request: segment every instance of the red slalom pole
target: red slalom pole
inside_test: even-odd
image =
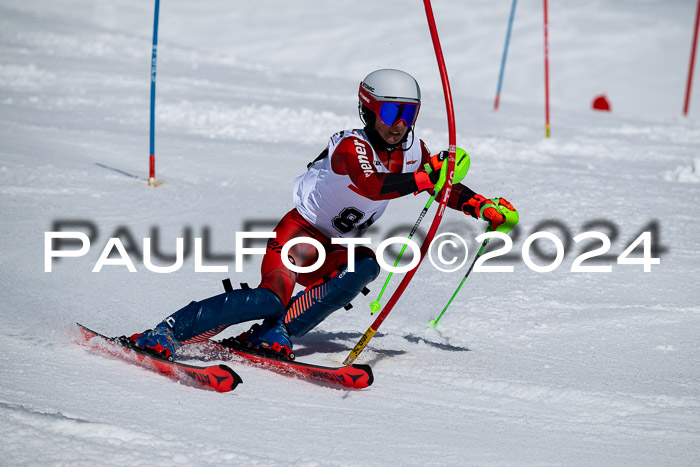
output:
[[[419,263],[407,273],[379,315],[361,338],[345,360],[344,364],[349,365],[353,363],[374,335],[399,299],[419,267],[427,252],[444,214],[451,191],[454,173],[456,146],[456,132],[454,112],[450,87],[447,72],[431,5],[429,0],[424,0],[424,6],[442,82],[448,121],[448,139],[449,140],[447,178],[441,193],[441,200],[436,214],[426,237],[421,247]]]
[[[698,0],[698,3],[695,21],[693,38],[688,76],[683,113],[687,117],[689,109],[690,98],[691,92],[695,58],[697,45],[698,31],[700,20],[700,0]]]
[[[545,133],[546,137],[550,137],[550,119],[549,96],[549,65],[548,54],[549,50],[548,37],[548,1],[544,0],[544,52],[545,74],[545,116],[546,120],[545,129]]]

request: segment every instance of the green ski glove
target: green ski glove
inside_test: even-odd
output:
[[[438,193],[443,187],[446,181],[447,175],[447,160],[449,155],[448,151],[444,150],[430,158],[429,162],[424,165],[424,169],[429,175],[436,170],[440,170],[440,175],[434,186],[435,193]],[[468,172],[470,165],[470,157],[462,148],[456,148],[456,157],[453,181],[453,185],[461,182]]]

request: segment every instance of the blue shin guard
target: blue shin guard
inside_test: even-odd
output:
[[[379,266],[374,256],[366,256],[356,260],[354,272],[349,272],[346,266],[334,277],[328,281],[318,285],[310,287],[298,294],[287,309],[284,319],[284,323],[290,336],[302,336],[312,329],[325,319],[333,312],[348,305],[364,288],[368,284],[374,280],[379,275]]]
[[[261,288],[241,289],[214,296],[198,302],[194,301],[163,320],[172,330],[177,341],[182,344],[186,344],[203,341],[219,333],[229,326],[238,323],[257,319],[278,318],[282,316],[285,308],[279,297],[269,289]]]

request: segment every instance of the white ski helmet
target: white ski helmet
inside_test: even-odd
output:
[[[365,124],[373,127],[375,117],[379,118],[385,125],[392,126],[403,120],[408,127],[412,127],[415,123],[420,109],[421,99],[421,94],[419,86],[415,79],[407,73],[396,69],[380,69],[371,73],[360,83],[359,92],[359,107],[361,116]]]

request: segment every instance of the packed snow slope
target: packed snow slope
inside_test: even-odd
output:
[[[91,353],[75,343],[75,321],[107,334],[128,334],[146,329],[190,301],[221,293],[220,279],[258,284],[259,255],[238,264],[233,259],[237,231],[267,231],[291,206],[292,181],[323,148],[332,132],[358,126],[356,95],[359,81],[374,68],[397,67],[415,75],[424,90],[424,102],[415,132],[436,152],[447,145],[444,99],[421,1],[170,1],[161,3],[157,79],[156,145],[158,189],[147,188],[149,87],[153,2],[1,0],[0,5],[0,450],[3,465],[290,465],[698,465],[700,458],[699,332],[700,316],[698,221],[700,217],[700,90],[696,90],[687,119],[681,116],[695,10],[692,0],[550,2],[551,138],[544,138],[544,79],[542,1],[518,1],[499,112],[492,109],[511,1],[434,1],[434,8],[454,95],[459,144],[472,155],[471,169],[464,183],[486,196],[504,196],[516,205],[521,218],[510,253],[485,265],[513,266],[513,272],[473,272],[436,330],[426,326],[442,310],[467,268],[445,274],[426,261],[359,361],[374,368],[376,383],[362,392],[338,390],[232,363],[245,382],[232,393],[220,394],[184,385],[138,367]],[[339,365],[373,320],[368,310],[388,272],[383,271],[368,297],[359,297],[350,311],[339,311],[295,344],[299,360]],[[406,235],[427,199],[423,195],[394,201],[370,233],[375,249],[385,237]],[[87,255],[54,260],[45,273],[45,231],[84,231],[93,239]],[[448,211],[439,232],[455,232],[467,240],[472,256],[486,224]],[[172,265],[178,236],[189,246],[182,268],[166,275],[149,271],[143,262],[143,238],[153,238],[156,266]],[[651,272],[638,264],[617,264],[616,258],[644,231],[651,232]],[[608,266],[611,272],[571,272],[577,256],[603,246],[602,240],[573,238],[587,231],[600,231],[612,240],[604,256],[582,262],[582,266]],[[525,239],[535,232],[550,232],[566,246],[565,259],[550,272],[537,272],[521,257],[524,249],[540,267],[551,263],[555,249],[548,238],[527,246]],[[110,237],[120,237],[136,269],[107,264],[92,273]],[[229,268],[227,272],[195,272],[193,238],[206,239],[205,265]],[[590,111],[591,99],[604,92],[612,102],[612,114]],[[238,334],[248,326],[239,324],[222,335]],[[424,237],[434,207],[417,237]]]

